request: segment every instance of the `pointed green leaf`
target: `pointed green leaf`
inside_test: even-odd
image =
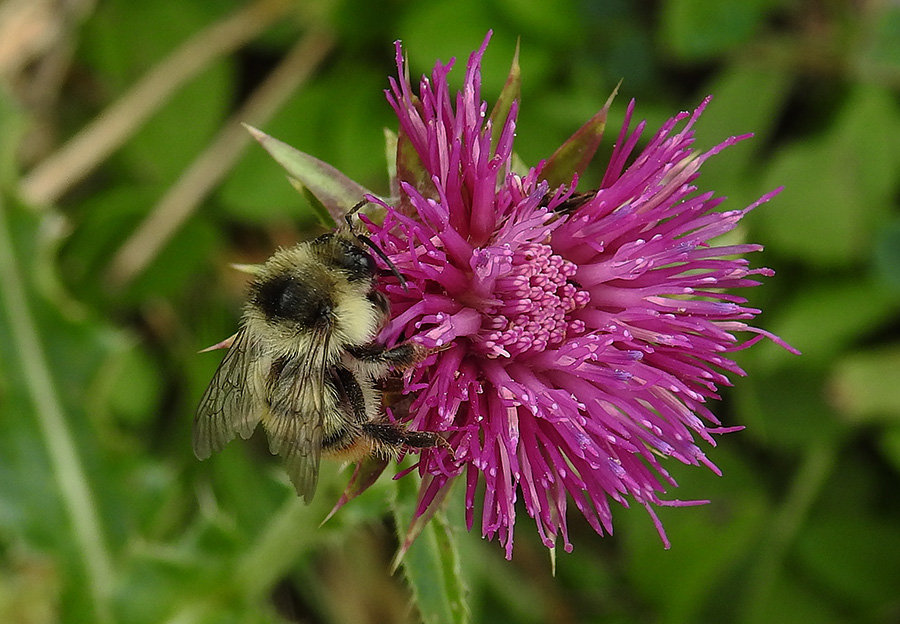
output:
[[[462,576],[458,549],[453,531],[443,513],[438,511],[426,522],[419,525],[418,540],[407,545],[402,561],[403,572],[425,624],[461,624],[471,620],[467,600],[467,588]],[[414,491],[401,481],[398,485],[398,496],[394,506],[394,514],[397,527],[402,527],[413,514],[417,505],[417,498]],[[432,504],[436,510],[439,504]]]
[[[831,382],[829,394],[843,416],[853,422],[861,423],[880,422],[900,423],[900,387],[892,376],[883,374],[887,371],[900,371],[900,347],[893,345],[881,348],[869,350],[846,356],[839,360]]]
[[[289,176],[297,180],[317,198],[335,221],[340,219],[367,194],[373,194],[369,190],[355,182],[332,166],[298,150],[251,126],[244,124],[248,131],[262,146],[287,172]]]
[[[324,524],[336,514],[346,503],[360,495],[376,482],[385,469],[389,462],[387,458],[375,456],[368,456],[356,464],[353,474],[347,486],[338,501],[319,526]]]
[[[436,494],[432,502],[423,514],[412,519],[392,564],[392,568],[396,570],[407,552],[438,511],[442,508],[447,495],[450,490],[450,486],[444,488]],[[430,475],[426,475],[423,479],[420,488],[420,492],[425,491],[430,483],[434,478]],[[412,517],[419,504],[418,499],[409,517]]]
[[[573,178],[576,174],[580,176],[586,169],[598,149],[605,126],[609,109],[618,91],[618,84],[601,110],[596,114],[559,147],[547,161],[541,173],[541,179],[547,181],[552,189],[565,185],[571,184]]]
[[[491,154],[495,153],[502,129],[508,121],[513,102],[519,98],[521,93],[521,70],[519,62],[520,41],[517,41],[515,52],[508,76],[503,88],[490,114],[490,120],[492,128],[491,147]]]
[[[321,224],[328,228],[332,228],[336,226],[336,221],[318,198],[298,179],[288,176],[288,180],[295,190],[302,195],[307,201]]]

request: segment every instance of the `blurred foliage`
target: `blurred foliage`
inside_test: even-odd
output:
[[[900,209],[900,6],[891,2],[657,0],[481,1],[241,0],[6,0],[0,4],[0,292],[0,621],[5,622],[428,622],[895,622],[900,620]],[[308,205],[236,123],[245,120],[338,168],[377,193],[387,193],[383,129],[396,127],[381,93],[394,69],[392,41],[403,39],[413,75],[428,71],[435,59],[464,58],[491,28],[495,33],[484,63],[484,95],[491,101],[501,90],[517,40],[521,39],[522,103],[516,150],[526,163],[542,159],[601,107],[620,78],[624,82],[609,115],[615,129],[631,97],[651,128],[712,92],[715,98],[697,128],[704,148],[734,134],[757,133],[707,163],[700,182],[740,208],[778,185],[785,191],[750,215],[740,235],[767,248],[753,260],[780,273],[751,295],[765,326],[805,352],[800,358],[764,343],[739,355],[747,373],[715,408],[727,424],[748,425],[708,451],[725,476],[672,464],[679,499],[710,499],[709,506],[658,510],[673,545],[664,551],[644,509],[616,509],[616,535],[598,538],[577,515],[569,518],[575,552],[555,554],[555,569],[522,510],[512,563],[495,546],[462,529],[460,493],[410,550],[402,573],[390,575],[391,562],[415,495],[385,478],[318,529],[349,475],[326,463],[318,496],[310,508],[299,503],[261,439],[234,445],[200,465],[189,444],[192,411],[220,358],[195,352],[234,331],[244,282],[227,264],[262,260],[277,246],[308,237],[315,227]],[[131,100],[128,94],[152,74],[156,82]],[[292,57],[307,67],[277,74]],[[205,165],[197,165],[211,144],[217,148]],[[311,46],[290,57],[297,40]]]

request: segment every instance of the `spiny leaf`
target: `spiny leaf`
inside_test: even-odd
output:
[[[507,123],[513,102],[520,98],[521,88],[521,70],[519,62],[520,41],[517,40],[516,48],[508,76],[503,88],[490,114],[490,120],[492,129],[491,146],[491,154],[495,153],[503,126]]]
[[[597,151],[604,131],[609,109],[618,91],[619,85],[617,85],[601,110],[596,114],[559,147],[547,161],[540,174],[540,179],[548,182],[551,189],[570,184],[575,176],[581,176]]]
[[[458,550],[453,531],[442,512],[432,511],[425,520],[423,515],[416,519],[404,538],[404,545],[395,559],[395,568],[402,561],[403,571],[423,620],[427,624],[462,624],[469,621],[470,615],[467,603],[467,589],[462,575]],[[412,491],[402,482],[398,482],[398,496],[394,506],[395,521],[398,527],[402,526],[418,505]],[[428,508],[438,510],[440,501],[436,500]],[[446,495],[450,488],[445,486],[441,492]],[[415,527],[415,536],[410,535]]]
[[[392,569],[396,570],[407,552],[435,514],[442,506],[450,489],[449,485],[438,490],[433,499],[431,504],[426,507],[422,514],[414,517],[411,521],[392,564]],[[433,475],[425,475],[422,479],[419,497],[413,510],[412,516],[419,509],[423,496],[433,484],[434,480]]]
[[[365,491],[376,482],[389,463],[388,459],[375,456],[369,456],[358,462],[347,486],[336,504],[321,523],[320,527],[333,517],[338,510]]]
[[[367,194],[373,194],[369,190],[352,180],[332,166],[312,156],[302,152],[271,136],[244,123],[245,127],[262,146],[287,172],[289,176],[300,182],[325,208],[330,216],[336,221],[340,219]]]
[[[305,198],[323,226],[330,228],[334,228],[336,224],[335,220],[320,200],[298,179],[288,176],[288,180],[295,190]]]

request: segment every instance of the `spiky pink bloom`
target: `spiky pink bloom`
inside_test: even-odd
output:
[[[715,446],[714,434],[727,432],[707,406],[731,374],[744,374],[728,355],[766,336],[781,340],[747,324],[760,311],[745,306],[746,299],[723,291],[757,285],[752,276],[773,274],[768,268],[752,269],[740,255],[762,249],[752,244],[717,246],[712,240],[733,229],[743,216],[774,193],[741,210],[717,211],[722,200],[693,186],[703,161],[743,137],[733,137],[703,154],[692,151],[694,125],[707,102],[668,121],[639,153],[634,153],[646,124],[631,129],[632,101],[599,189],[573,197],[575,182],[555,189],[542,180],[543,163],[523,173],[512,170],[516,104],[502,127],[492,127],[480,95],[480,63],[487,41],[469,60],[463,91],[451,95],[446,78],[453,64],[439,64],[421,83],[415,96],[397,43],[398,78],[386,94],[398,117],[402,139],[408,140],[428,176],[418,183],[400,182],[397,206],[388,206],[384,224],[372,227],[373,237],[407,279],[407,290],[395,282],[386,287],[394,317],[382,336],[390,342],[404,336],[439,350],[414,371],[405,388],[416,397],[408,413],[412,429],[446,432],[452,453],[442,448],[424,451],[417,467],[424,477],[418,514],[425,513],[456,477],[465,474],[467,523],[472,528],[478,482],[484,482],[481,528],[486,537],[498,535],[510,558],[519,497],[548,548],[560,538],[569,551],[566,518],[570,500],[599,534],[612,531],[611,500],[627,506],[631,500],[645,506],[669,546],[652,506],[697,504],[660,498],[674,482],[659,461],[667,457],[719,471],[698,445],[697,438]],[[736,332],[755,334],[742,342]],[[499,131],[495,151],[490,138]]]

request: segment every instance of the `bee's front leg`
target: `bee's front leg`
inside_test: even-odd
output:
[[[389,349],[380,343],[374,341],[363,345],[347,347],[347,352],[361,364],[372,371],[377,377],[389,368],[402,370],[411,367],[424,359],[431,351],[422,345],[410,342],[406,342]]]

